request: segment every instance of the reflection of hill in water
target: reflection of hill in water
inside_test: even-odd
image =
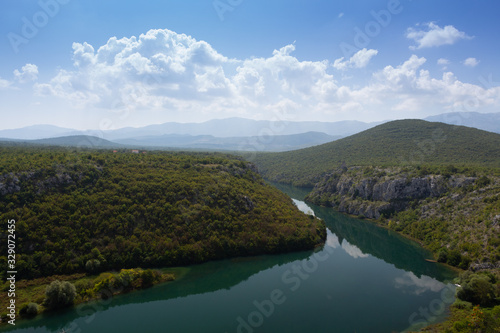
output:
[[[168,300],[212,292],[223,289],[227,290],[246,280],[257,273],[275,266],[280,266],[294,261],[308,258],[313,253],[310,251],[296,253],[243,258],[210,262],[190,267],[188,272],[180,279],[137,292],[117,296],[107,301],[99,301],[80,305],[64,312],[57,312],[53,314],[45,314],[34,319],[15,323],[17,328],[32,327],[39,325],[53,332],[59,332],[63,327],[68,328],[73,320],[86,315],[91,316],[99,311],[103,311],[118,306]]]
[[[317,217],[321,218],[325,221],[327,226],[339,239],[340,244],[344,238],[351,244],[359,248],[363,253],[367,253],[395,266],[400,269],[413,272],[417,276],[426,275],[442,281],[450,279],[455,277],[455,273],[449,269],[442,265],[425,261],[426,258],[431,258],[431,254],[414,242],[400,235],[393,231],[379,227],[369,222],[360,220],[337,212],[331,208],[321,207],[309,204],[314,211]],[[271,184],[295,199],[303,200],[310,190],[305,188],[298,188],[288,185],[272,183]]]
[[[392,264],[397,268],[412,272],[419,277],[423,275],[429,276],[441,281],[450,279],[455,276],[453,272],[442,265],[425,261],[426,258],[431,258],[429,253],[416,243],[397,234],[396,232],[379,227],[369,222],[356,219],[337,212],[330,208],[312,206],[317,216],[325,220],[327,226],[339,239],[340,244],[344,238],[351,244],[356,246],[363,252],[371,255],[383,260],[388,263]]]

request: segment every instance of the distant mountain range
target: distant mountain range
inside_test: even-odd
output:
[[[440,122],[453,125],[459,125],[464,126],[471,127],[483,130],[496,133],[500,133],[500,113],[489,113],[485,114],[474,112],[455,112],[451,113],[447,113],[435,116],[428,117],[423,120],[434,122]]]
[[[314,146],[352,135],[387,122],[377,122],[367,123],[359,121],[322,122],[310,121],[305,122],[251,120],[240,118],[228,118],[211,120],[203,123],[180,123],[172,122],[136,128],[130,127],[115,130],[99,131],[81,131],[49,125],[35,125],[17,129],[0,130],[0,140],[46,140],[32,143],[63,145],[73,145],[77,141],[80,146],[107,147],[122,145],[140,147],[225,150],[260,151],[283,151],[292,150]],[[470,112],[471,113],[448,113],[426,118],[427,121],[438,122],[477,128],[496,133],[500,133],[500,113],[486,114]],[[61,138],[55,141],[51,140],[55,138]]]
[[[116,149],[125,148],[160,149],[182,149],[244,151],[263,151],[276,152],[292,150],[309,147],[333,141],[340,138],[317,132],[309,132],[300,134],[276,136],[220,138],[208,135],[198,136],[172,134],[159,136],[150,136],[133,138],[111,141],[88,135],[76,135],[34,140],[12,139],[0,139],[0,141],[21,144],[28,144],[72,147],[89,148],[112,148]]]
[[[30,140],[16,139],[0,138],[0,142],[6,142],[18,144],[31,144],[40,145],[61,146],[70,147],[93,148],[126,148],[126,146],[118,143],[113,142],[93,136],[83,135],[75,135],[73,136],[63,136],[54,138],[40,139]]]
[[[333,136],[318,132],[308,132],[299,134],[271,136],[230,137],[226,138],[215,137],[211,135],[201,135],[197,136],[173,134],[139,137],[115,140],[115,142],[129,146],[152,147],[165,147],[186,148],[219,150],[256,151],[283,151],[299,149],[330,142],[342,137],[340,136]]]
[[[0,138],[23,139],[29,140],[65,136],[84,135],[97,136],[109,140],[118,140],[167,135],[172,134],[197,136],[206,135],[221,138],[242,137],[291,135],[312,132],[319,132],[335,136],[347,136],[367,129],[382,123],[366,123],[358,121],[320,122],[310,121],[296,122],[254,120],[239,118],[228,118],[226,119],[216,119],[201,123],[180,123],[172,122],[136,128],[128,127],[114,130],[100,131],[95,130],[81,131],[49,125],[36,125],[18,129],[0,130]]]

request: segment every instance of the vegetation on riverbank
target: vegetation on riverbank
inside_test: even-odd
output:
[[[150,270],[138,271],[123,269],[179,266],[226,258],[312,249],[326,240],[326,228],[322,221],[299,211],[290,198],[264,182],[250,163],[229,155],[209,153],[183,153],[82,150],[44,147],[17,147],[0,145],[0,216],[1,237],[5,239],[8,221],[15,221],[12,231],[16,238],[15,263],[17,286],[17,309],[28,315],[47,308],[58,308],[58,302],[67,303],[61,299],[52,304],[44,301],[45,288],[54,275],[65,276],[76,288],[76,302],[102,297],[102,292],[122,286],[125,290],[142,288],[166,278]],[[72,287],[65,283],[53,289],[55,295],[71,292]],[[6,267],[7,252],[6,248],[0,253],[0,267]],[[96,279],[84,277],[110,271],[119,273],[103,273]],[[0,276],[5,281],[6,270],[2,270]],[[29,286],[24,293],[23,285]]]
[[[315,187],[307,197],[309,201],[319,205],[333,207],[339,211],[363,218],[374,219],[380,224],[417,240],[434,253],[437,260],[464,269],[498,268],[500,264],[500,177],[488,175],[471,168],[461,174],[458,170],[441,172],[438,168],[422,167],[391,168],[369,167],[338,168],[327,175]]]
[[[444,322],[426,327],[422,331],[429,332],[464,333],[468,332],[495,333],[500,331],[500,272],[482,271],[478,273],[473,273],[468,271],[463,273],[457,281],[462,286],[457,289],[457,299],[450,309],[451,313],[448,319]]]
[[[157,270],[135,268],[137,269],[124,269],[118,272],[104,272],[98,275],[91,275],[80,273],[69,275],[58,275],[28,280],[16,281],[16,308],[21,318],[31,318],[41,313],[75,305],[93,300],[106,299],[119,294],[126,293],[151,287],[156,284],[168,281],[173,281],[175,278],[174,274],[168,270],[164,272]],[[9,319],[5,310],[9,304],[9,298],[0,298],[0,309],[4,309],[0,312],[1,323],[6,323]],[[57,286],[61,286],[64,284],[73,290],[74,294],[61,292],[62,297],[55,296],[54,290]],[[9,283],[4,283],[1,291],[4,292],[9,289]]]
[[[323,222],[300,212],[289,197],[264,182],[249,163],[227,155],[150,152],[146,154],[136,154],[126,151],[114,153],[110,151],[70,151],[62,149],[0,147],[0,192],[1,230],[7,230],[7,220],[16,220],[16,266],[20,279],[30,279],[57,274],[70,274],[80,272],[94,273],[125,268],[179,266],[223,258],[311,249],[326,239],[326,230]],[[0,255],[0,264],[5,267],[7,250]]]

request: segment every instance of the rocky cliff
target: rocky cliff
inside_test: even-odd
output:
[[[397,168],[388,169],[351,167],[351,168],[341,168],[325,176],[314,188],[307,198],[312,203],[333,207],[342,212],[363,217],[379,219],[382,215],[388,215],[408,208],[416,200],[422,200],[430,197],[435,198],[439,197],[458,187],[465,187],[474,183],[477,177],[468,177],[461,175],[444,176],[440,175],[415,175]]]

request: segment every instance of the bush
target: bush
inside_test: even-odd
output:
[[[484,187],[490,184],[491,182],[491,181],[487,176],[483,176],[476,180],[476,185],[480,187]]]
[[[457,297],[465,301],[471,302],[472,304],[484,306],[490,306],[494,304],[496,296],[495,293],[495,287],[489,276],[482,274],[466,274],[462,279],[462,286],[457,293]]]
[[[453,250],[449,252],[447,256],[447,263],[452,266],[457,266],[461,263],[462,259],[461,253],[456,250]]]
[[[439,251],[437,261],[443,263],[447,262],[448,251],[445,249],[443,249]]]
[[[462,300],[457,298],[453,304],[454,307],[458,309],[464,309],[469,310],[473,308],[473,307],[472,303],[465,301]]]
[[[66,307],[72,305],[74,301],[76,294],[76,289],[74,285],[67,281],[61,282],[58,280],[52,282],[46,289],[46,297],[44,303],[45,306],[50,309],[54,309]]]
[[[33,317],[37,315],[39,310],[38,304],[34,303],[27,303],[29,304],[25,304],[20,308],[19,313],[21,316],[26,317]]]

